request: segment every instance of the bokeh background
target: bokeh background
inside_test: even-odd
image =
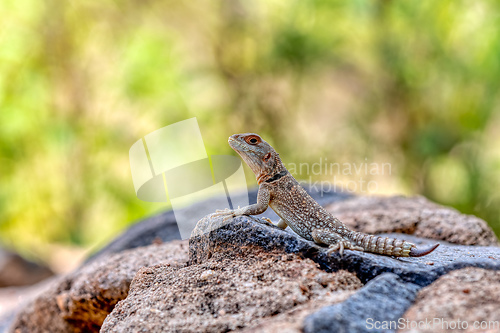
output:
[[[492,0],[470,1],[313,0],[307,1],[261,0],[135,1],[125,0],[104,1],[8,0],[0,1],[0,245],[64,271],[68,262],[100,247],[136,220],[167,207],[140,201],[135,196],[128,159],[128,148],[144,135],[172,123],[192,117],[198,118],[208,154],[231,154],[226,137],[237,132],[257,132],[276,147],[285,162],[314,163],[321,159],[341,163],[391,163],[391,174],[362,175],[378,184],[377,194],[421,194],[437,202],[485,219],[500,235],[500,2]],[[336,181],[357,180],[358,175],[337,175]],[[331,175],[313,175],[312,180],[333,180]]]

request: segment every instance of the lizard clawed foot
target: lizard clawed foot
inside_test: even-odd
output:
[[[213,214],[212,215],[213,218],[221,217],[223,218],[223,222],[226,222],[227,220],[236,216],[235,211],[227,208],[223,210],[215,210],[217,211]]]
[[[222,210],[217,209],[213,216],[218,216],[229,215],[234,214],[234,210],[228,209],[230,208],[226,208]]]
[[[361,251],[365,250],[361,247],[353,244],[349,241],[345,240],[342,240],[335,243],[336,244],[331,244],[327,252],[329,254],[336,251],[339,251],[340,256],[343,256],[343,252],[345,248],[346,249]]]
[[[274,226],[273,222],[268,218],[266,217],[262,217],[261,220],[264,220],[266,223],[263,224],[268,224]]]
[[[329,246],[329,248],[327,252],[327,254],[331,254],[332,252],[339,251],[339,253],[342,257],[343,255],[344,246],[343,242],[338,242],[335,244],[333,244]]]

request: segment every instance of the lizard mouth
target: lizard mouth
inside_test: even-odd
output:
[[[232,137],[229,137],[228,142],[231,148],[237,152],[244,151],[245,151],[244,146],[237,140]]]
[[[256,175],[260,173],[260,168],[259,163],[255,161],[255,154],[252,150],[247,144],[243,143],[237,139],[231,137],[227,140],[230,146],[246,163],[252,170]]]

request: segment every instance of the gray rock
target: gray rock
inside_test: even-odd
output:
[[[346,250],[342,258],[338,253],[327,254],[327,248],[321,247],[294,234],[269,225],[262,220],[254,217],[236,217],[226,224],[221,224],[221,219],[208,216],[199,222],[198,227],[201,234],[190,239],[190,263],[195,264],[203,263],[221,251],[231,253],[238,249],[257,246],[268,252],[279,250],[300,255],[311,259],[319,264],[321,268],[329,272],[347,270],[356,274],[361,281],[367,284],[361,291],[341,304],[323,309],[309,317],[304,323],[306,332],[363,332],[368,331],[366,319],[373,318],[372,325],[376,321],[397,321],[411,305],[419,288],[430,284],[441,276],[449,272],[467,267],[475,267],[492,270],[500,271],[500,248],[496,246],[470,246],[458,245],[442,242],[439,248],[429,255],[418,258],[394,258],[375,254]],[[402,238],[421,246],[436,242],[409,235],[393,234],[385,234],[384,236]],[[203,229],[214,231],[203,233]]]
[[[398,320],[404,313],[414,300],[420,287],[411,283],[406,283],[400,279],[397,275],[390,273],[384,273],[366,284],[366,286],[342,303],[325,307],[307,317],[304,322],[304,333],[324,333],[337,332],[342,333],[383,331],[386,332],[395,332],[397,328]]]
[[[441,277],[430,285],[420,290],[414,303],[403,316],[406,325],[400,331],[412,331],[416,323],[427,323],[419,327],[419,332],[444,332],[462,330],[496,332],[500,331],[500,271],[494,271],[468,267],[464,269],[454,271]]]
[[[317,262],[325,270],[329,272],[336,271],[343,269],[353,272],[365,283],[383,273],[390,272],[399,276],[402,280],[424,286],[430,284],[440,276],[451,271],[467,267],[476,267],[494,270],[500,270],[500,248],[495,246],[490,247],[453,245],[441,241],[441,246],[429,255],[417,258],[396,258],[363,252],[346,250],[342,258],[338,253],[328,254],[326,247],[321,247],[294,234],[269,225],[263,220],[253,217],[236,217],[229,223],[219,228],[220,218],[213,219],[209,216],[200,221],[198,227],[202,229],[207,229],[217,228],[212,231],[190,239],[190,263],[200,263],[210,258],[214,252],[228,250],[239,247],[252,246],[258,246],[268,251],[280,249],[288,253],[298,253]],[[405,239],[418,245],[428,245],[431,241],[409,235],[393,234],[387,234],[387,236]]]
[[[475,216],[462,214],[455,209],[436,204],[421,196],[410,197],[398,196],[385,197],[379,196],[357,196],[339,203],[331,203],[325,208],[350,227],[370,234],[389,233],[401,233],[410,234],[420,237],[438,240],[442,240],[452,243],[463,245],[480,245],[484,246],[499,245],[497,237],[485,221]]]

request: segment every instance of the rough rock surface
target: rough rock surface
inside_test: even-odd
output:
[[[345,271],[334,273],[327,273],[318,268],[314,262],[308,259],[304,260],[295,255],[285,255],[282,251],[266,252],[256,247],[235,248],[230,252],[218,252],[209,260],[201,264],[189,266],[174,272],[162,264],[152,267],[141,269],[132,282],[131,289],[128,297],[119,303],[105,321],[100,332],[170,332],[174,331],[195,332],[222,332],[257,325],[264,319],[289,312],[299,305],[304,305],[317,309],[324,305],[343,300],[363,284],[354,275]],[[295,313],[286,324],[290,328],[298,329],[301,323],[299,320],[306,314],[299,316]]]
[[[406,313],[404,318],[413,322],[424,322],[428,320],[429,325],[420,327],[419,332],[435,332],[456,331],[458,326],[463,332],[483,331],[500,332],[500,271],[493,271],[475,268],[466,268],[446,274],[429,286],[424,288],[419,292],[415,303]],[[477,329],[473,329],[475,322],[479,325]],[[433,318],[437,318],[437,322],[433,322]],[[459,319],[463,324],[458,324]]]
[[[333,271],[345,269],[355,273],[364,283],[385,272],[392,272],[401,277],[404,281],[426,286],[447,272],[469,266],[496,270],[500,269],[500,247],[461,246],[442,242],[440,247],[428,256],[417,258],[397,258],[356,251],[346,250],[342,257],[337,253],[327,254],[327,247],[321,247],[294,234],[269,225],[257,217],[235,217],[231,222],[213,231],[190,239],[190,263],[201,263],[207,260],[215,253],[238,247],[257,245],[268,251],[281,249],[288,253],[297,253],[318,263],[327,271]],[[199,229],[212,229],[218,226],[221,222],[220,218],[213,219],[209,216],[199,221]],[[384,236],[399,237],[419,245],[429,244],[431,241],[408,235],[392,234],[384,234]]]
[[[67,276],[58,279],[49,290],[38,297],[18,314],[12,326],[12,332],[77,332],[98,331],[103,321],[119,300],[124,299],[127,295],[131,281],[139,269],[144,266],[151,266],[163,262],[172,270],[176,270],[186,265],[187,257],[187,242],[176,241],[167,244],[150,246],[111,255],[84,267]]]
[[[411,305],[419,289],[430,284],[444,274],[470,265],[500,271],[500,247],[488,247],[455,245],[443,242],[438,250],[428,256],[419,258],[395,258],[367,253],[346,250],[342,258],[336,253],[328,255],[324,249],[291,233],[269,225],[255,217],[239,217],[231,219],[229,223],[221,223],[222,219],[208,216],[199,222],[197,228],[198,236],[191,238],[189,249],[189,265],[175,272],[165,271],[166,267],[162,264],[140,270],[134,280],[128,297],[119,303],[105,321],[102,327],[102,332],[124,332],[215,331],[242,330],[246,332],[270,332],[274,331],[307,332],[361,332],[370,331],[367,327],[367,320],[371,317],[374,321],[397,321]],[[338,290],[359,288],[359,281],[345,271],[347,269],[368,284],[346,300],[347,294]],[[407,239],[418,244],[430,242],[413,236],[403,235]],[[336,273],[324,273],[314,265],[313,260],[325,271]],[[333,274],[330,281],[325,283],[327,274]],[[213,230],[206,233],[202,230]]]
[[[33,300],[40,295],[48,290],[54,281],[58,279],[57,275],[32,285],[28,286],[12,287],[0,288],[0,332],[6,332],[15,318],[16,313],[20,310],[23,305]]]
[[[383,197],[360,197],[351,198],[344,201],[330,204],[325,208],[350,227],[356,230],[372,234],[385,233],[403,233],[425,238],[440,240],[463,245],[498,245],[498,240],[485,221],[475,216],[462,214],[452,208],[440,206],[420,196],[408,198],[403,196]]]
[[[382,327],[379,323],[397,321],[404,312],[412,303],[415,298],[420,287],[411,283],[404,283],[397,275],[390,273],[384,273],[371,281],[362,289],[344,302],[331,306],[325,307],[306,318],[304,324],[304,333],[352,332],[381,331],[387,332],[390,329]],[[387,295],[391,295],[390,299]]]
[[[347,250],[342,258],[336,253],[327,256],[326,250],[289,232],[270,226],[256,218],[248,217],[237,217],[227,224],[221,224],[221,218],[214,219],[209,216],[200,221],[196,231],[200,235],[190,240],[190,263],[203,263],[221,252],[230,252],[234,249],[256,245],[267,251],[274,251],[281,249],[288,253],[295,253],[319,263],[327,271],[349,270],[354,273],[364,282],[369,283],[347,301],[331,307],[327,307],[308,317],[303,324],[305,332],[326,331],[350,332],[354,331],[361,332],[374,331],[367,328],[367,319],[371,318],[375,321],[397,321],[412,303],[418,290],[422,287],[430,284],[442,275],[464,267],[480,267],[492,270],[500,270],[500,248],[495,246],[486,247],[455,245],[441,241],[441,246],[430,255],[419,258],[394,258],[373,254]],[[428,243],[431,241],[407,235],[392,234],[392,236],[404,238],[419,245]],[[280,327],[278,323],[274,324],[269,323],[266,327]],[[203,230],[213,230],[207,234]]]
[[[14,286],[22,286],[31,285],[47,278],[53,275],[53,272],[48,268],[26,260],[17,254],[0,249],[0,288]]]

